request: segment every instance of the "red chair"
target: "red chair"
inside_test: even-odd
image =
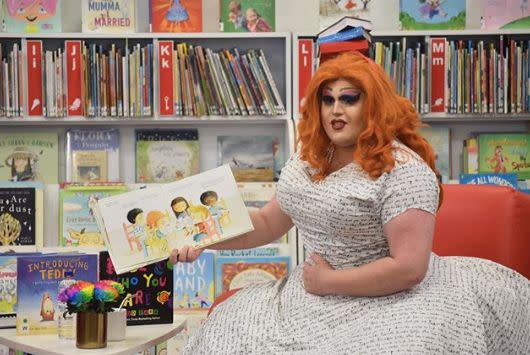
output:
[[[485,185],[443,185],[444,200],[437,215],[433,251],[439,255],[448,256],[470,256],[488,259],[513,269],[530,279],[530,195],[520,192],[508,187]]]
[[[443,185],[444,196],[442,205],[437,214],[433,246],[433,250],[436,254],[444,256],[467,256],[485,258],[496,262],[515,270],[530,279],[530,195],[522,193],[511,188],[488,185]],[[238,290],[230,290],[217,298],[210,308],[210,313],[215,306],[225,300]]]

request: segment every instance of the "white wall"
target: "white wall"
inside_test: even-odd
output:
[[[318,32],[319,10],[319,0],[276,0],[276,31],[281,32],[312,33]],[[370,5],[375,29],[394,30],[398,29],[399,0],[371,0]],[[81,0],[63,0],[63,32],[81,32]],[[203,32],[218,32],[219,0],[203,0]],[[483,0],[467,0],[467,28],[474,29],[480,28],[480,5]],[[148,0],[136,0],[138,17],[137,32],[148,32]]]

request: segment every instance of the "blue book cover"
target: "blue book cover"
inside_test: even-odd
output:
[[[174,265],[174,309],[177,311],[183,311],[203,309],[208,309],[214,301],[214,253],[206,251],[201,254],[198,259],[191,263],[178,263]]]
[[[479,174],[462,174],[459,179],[459,184],[483,184],[492,185],[507,186],[518,190],[518,182],[516,173],[490,173],[481,173]]]
[[[17,335],[29,335],[52,334],[57,333],[57,320],[59,316],[57,299],[59,282],[65,278],[65,273],[71,271],[75,280],[81,280],[96,283],[98,266],[97,255],[79,254],[49,254],[30,257],[26,256],[17,258],[17,296],[18,300],[17,319]]]
[[[120,181],[119,166],[119,130],[115,128],[106,129],[71,129],[66,132],[66,180],[70,182],[97,182]]]
[[[218,257],[215,268],[215,273],[216,297],[226,291],[247,286],[251,284],[277,280],[287,276],[290,270],[290,257],[286,256],[272,256],[268,257]]]
[[[458,0],[432,1],[404,0],[400,0],[400,11],[399,18],[401,26],[403,30],[430,30],[459,29],[464,29],[466,22],[466,1]]]

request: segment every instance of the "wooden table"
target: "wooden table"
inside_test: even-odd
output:
[[[33,354],[38,355],[81,354],[96,354],[100,355],[109,354],[135,354],[165,341],[173,337],[186,328],[186,317],[175,315],[173,323],[169,324],[130,326],[126,327],[126,339],[121,341],[113,342],[107,342],[107,347],[99,349],[78,349],[75,345],[75,340],[67,340],[59,339],[56,334],[46,335],[38,335],[16,336],[16,329],[0,329],[0,344],[7,346],[12,349],[19,350]]]

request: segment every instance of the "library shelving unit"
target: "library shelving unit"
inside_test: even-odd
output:
[[[451,164],[451,180],[457,180],[461,170],[460,159],[464,140],[474,133],[493,132],[518,133],[530,133],[530,110],[528,96],[530,88],[526,83],[526,96],[519,94],[521,109],[501,113],[497,110],[475,111],[452,113],[450,109],[443,112],[432,112],[429,107],[419,109],[423,122],[433,127],[444,126],[450,128]],[[510,49],[510,41],[514,39],[516,45],[522,48],[522,57],[529,46],[527,39],[530,34],[530,30],[457,30],[435,31],[371,31],[372,43],[381,42],[385,44],[392,42],[401,44],[401,55],[404,63],[405,57],[403,47],[411,49],[425,55],[425,63],[429,64],[432,58],[430,51],[430,42],[432,38],[442,38],[449,42],[453,41],[462,43],[462,48],[466,50],[470,44],[476,51],[478,42],[483,41],[484,51],[494,47],[498,53],[502,37],[505,56]],[[316,38],[315,33],[300,33],[293,36],[293,116],[296,120],[298,113],[299,92],[303,90],[304,78],[314,70],[314,61],[316,49],[314,45]],[[427,92],[424,97],[424,102],[429,102],[429,94],[431,86],[431,75],[429,65],[427,65],[425,75]],[[530,79],[530,72],[528,68],[520,67],[520,88]],[[394,47],[390,61],[396,61],[396,45]],[[450,89],[445,85],[445,93],[446,97],[451,94]],[[530,65],[527,58],[525,64]],[[445,60],[450,60],[446,55]]]
[[[81,40],[88,44],[95,43],[106,48],[114,44],[121,48],[130,48],[139,44],[143,46],[153,44],[153,87],[152,114],[148,117],[99,117],[71,116],[55,118],[29,116],[27,102],[24,103],[24,114],[18,117],[0,117],[0,131],[5,132],[57,132],[59,137],[59,182],[65,181],[66,173],[65,133],[67,129],[85,127],[111,127],[118,128],[120,133],[120,180],[130,185],[135,185],[135,137],[134,132],[136,128],[198,128],[200,151],[200,167],[201,171],[217,167],[217,135],[239,135],[243,136],[262,135],[277,136],[280,141],[280,146],[286,159],[290,156],[294,149],[294,132],[291,109],[291,33],[156,33],[114,34],[63,33],[51,34],[20,34],[0,33],[0,43],[6,48],[11,48],[16,42],[21,50],[23,70],[22,83],[33,79],[26,76],[27,68],[25,47],[28,40],[41,40],[43,44],[43,51],[64,48],[65,40]],[[181,43],[208,48],[215,51],[237,47],[242,53],[249,49],[262,49],[265,54],[271,73],[285,107],[285,114],[272,116],[159,116],[158,84],[160,80],[158,76],[158,42],[162,40],[171,40],[176,44]],[[56,247],[58,242],[59,215],[58,184],[50,184],[45,187],[44,246]],[[289,236],[289,245],[281,250],[292,257],[292,263],[296,264],[296,238],[293,230]],[[7,55],[4,49],[4,60]]]

